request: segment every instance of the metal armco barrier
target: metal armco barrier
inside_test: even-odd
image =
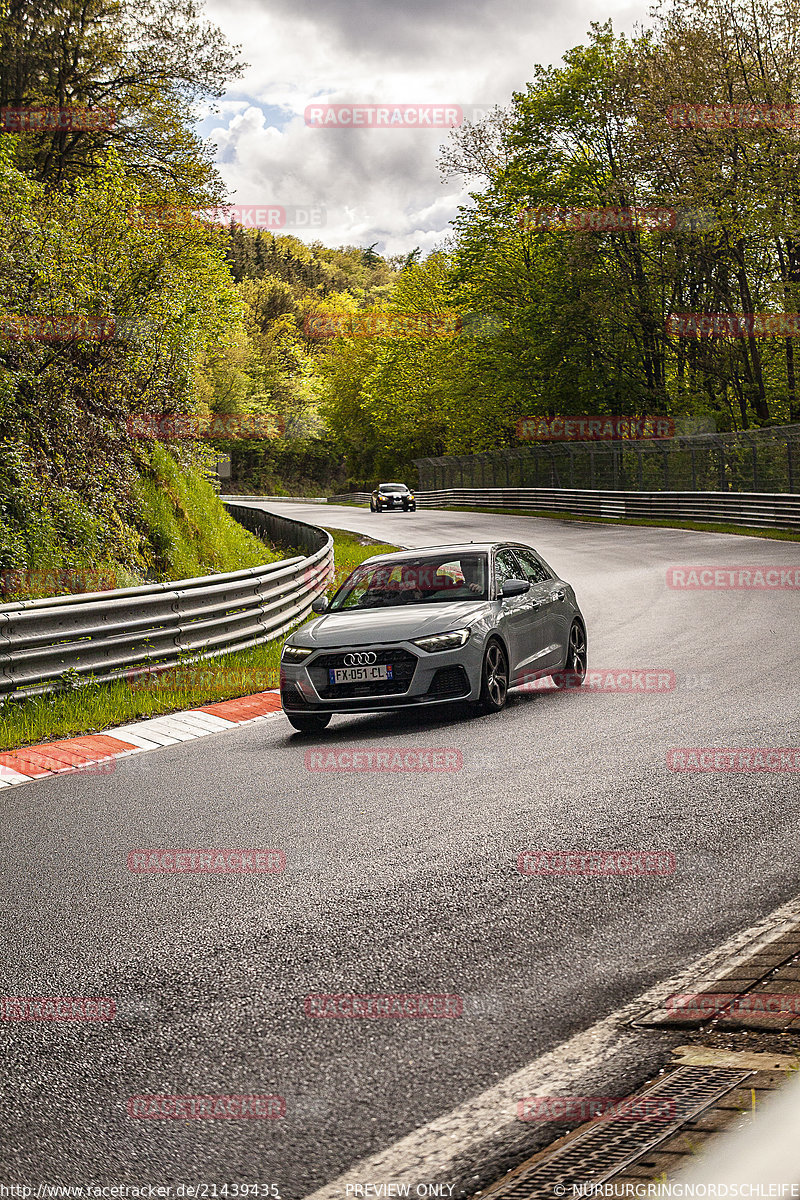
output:
[[[418,507],[434,508],[452,506],[491,508],[512,508],[521,510],[559,512],[608,518],[633,518],[653,520],[675,520],[717,524],[732,524],[744,527],[800,529],[800,495],[793,493],[663,492],[601,491],[533,488],[493,488],[485,489],[457,488],[444,490],[415,492]],[[328,502],[347,501],[369,503],[369,493],[353,493],[328,498]]]
[[[275,503],[326,503],[327,496],[306,496],[302,497],[294,496],[257,494],[247,495],[220,494],[220,499],[224,502],[245,503],[252,501]]]
[[[300,555],[258,567],[132,588],[0,604],[0,695],[33,696],[56,690],[66,672],[77,683],[111,681],[157,665],[161,667],[244,649],[278,637],[309,612],[313,598],[325,590],[333,568],[333,541],[323,529],[239,504],[227,504],[228,512],[252,532],[301,551]]]

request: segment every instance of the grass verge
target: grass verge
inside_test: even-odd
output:
[[[106,729],[110,727],[278,687],[282,637],[270,643],[194,663],[182,663],[165,671],[143,676],[138,680],[121,680],[111,683],[89,684],[59,691],[45,696],[19,700],[9,697],[0,703],[0,750],[7,750]],[[377,543],[356,534],[330,529],[334,540],[335,576],[329,595],[354,567],[373,554],[391,551],[396,547]]]

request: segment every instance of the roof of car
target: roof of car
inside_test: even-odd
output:
[[[475,542],[428,546],[409,549],[373,556],[363,561],[372,563],[384,560],[402,560],[413,559],[423,555],[438,555],[444,551],[451,552],[455,555],[471,553],[487,553],[499,546],[511,545],[515,543],[491,541],[492,542]]]

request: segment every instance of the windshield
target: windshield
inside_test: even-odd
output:
[[[330,607],[331,611],[432,603],[457,600],[487,600],[487,555],[472,553],[454,557],[451,555],[428,556],[398,561],[386,561],[357,568],[333,598]]]
[[[377,490],[380,492],[404,492],[408,491],[406,485],[389,483],[390,484],[380,484]]]

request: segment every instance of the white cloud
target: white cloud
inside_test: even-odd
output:
[[[209,0],[208,13],[232,42],[239,42],[250,66],[220,105],[220,114],[205,122],[203,131],[217,143],[220,170],[237,204],[323,205],[328,214],[325,227],[299,236],[333,245],[378,243],[384,253],[406,253],[418,245],[427,252],[448,236],[458,204],[467,198],[458,181],[441,182],[436,162],[447,130],[316,129],[307,127],[302,114],[309,103],[429,103],[485,106],[508,104],[512,91],[522,89],[536,62],[556,62],[569,47],[585,40],[588,23],[614,13],[616,29],[628,30],[646,17],[645,2],[570,0],[562,8],[537,0],[525,9],[515,0],[437,0],[408,0],[401,6],[390,0],[270,0],[268,10],[263,0]]]

